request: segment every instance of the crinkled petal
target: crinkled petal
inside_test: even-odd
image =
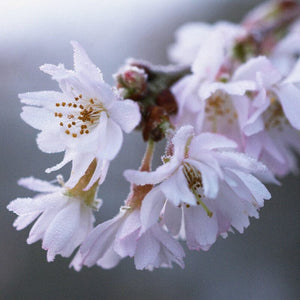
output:
[[[57,193],[51,194],[53,193],[50,194],[40,195],[34,198],[18,198],[10,202],[7,208],[10,211],[12,211],[18,215],[25,215],[37,212],[41,212],[48,209],[56,207],[59,202],[63,203],[67,200],[63,197],[61,193]]]
[[[137,270],[141,270],[153,264],[160,250],[160,245],[156,238],[154,238],[153,233],[152,235],[151,230],[148,230],[142,235],[138,241],[136,251],[134,258],[134,262]]]

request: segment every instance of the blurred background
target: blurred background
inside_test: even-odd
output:
[[[6,205],[14,198],[32,195],[27,190],[17,186],[17,180],[21,177],[33,176],[48,180],[54,179],[56,174],[44,175],[44,170],[61,159],[62,155],[49,155],[39,151],[35,143],[36,131],[22,121],[19,116],[21,109],[17,94],[22,92],[57,89],[57,84],[37,68],[42,64],[63,62],[67,68],[72,68],[72,51],[69,41],[76,40],[81,43],[95,63],[102,69],[106,81],[112,83],[112,75],[127,57],[143,58],[159,64],[167,64],[166,48],[174,40],[174,30],[187,21],[201,21],[212,22],[222,19],[238,22],[247,11],[262,1],[218,0],[154,0],[150,1],[128,0],[43,0],[13,0],[7,1],[1,0],[0,5],[0,81],[1,104],[0,115],[1,127],[0,168],[1,172],[0,233],[0,299],[58,299],[199,299],[300,299],[299,244],[300,189],[299,176],[290,176],[284,179],[282,187],[270,187],[273,197],[261,211],[260,218],[251,220],[252,225],[242,234],[230,234],[226,240],[219,239],[209,252],[186,252],[186,266],[183,270],[176,266],[172,269],[149,271],[136,271],[132,259],[125,259],[113,270],[103,270],[97,267],[83,269],[79,274],[68,268],[69,260],[57,257],[54,263],[46,263],[46,255],[39,242],[30,246],[25,243],[29,229],[18,232],[11,226],[16,216],[6,210]],[[97,216],[97,223],[114,217],[128,192],[128,183],[121,177],[124,168],[137,168],[145,147],[139,134],[135,133],[126,137],[123,149],[111,166],[108,177],[100,191],[104,204]],[[62,171],[67,177],[68,167]]]

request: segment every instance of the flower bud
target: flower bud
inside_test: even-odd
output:
[[[123,90],[123,95],[124,99],[129,98],[133,100],[140,100],[145,94],[147,90],[147,75],[144,69],[139,68],[134,66],[130,66],[128,65],[123,68],[114,76],[117,82],[117,86],[118,88]]]

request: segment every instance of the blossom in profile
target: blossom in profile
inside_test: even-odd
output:
[[[98,209],[102,201],[94,199],[95,192],[89,193],[77,194],[74,190],[54,185],[51,183],[30,177],[20,179],[19,184],[29,189],[40,193],[32,198],[18,198],[10,202],[7,208],[17,214],[18,216],[14,223],[14,227],[18,230],[22,230],[30,224],[35,221],[28,236],[27,243],[30,244],[42,239],[42,248],[47,250],[47,258],[48,262],[52,262],[57,254],[68,258],[83,241],[91,230],[94,222],[93,209]]]
[[[123,258],[128,256],[134,258],[136,269],[140,270],[145,269],[152,270],[159,267],[172,267],[172,263],[174,262],[183,267],[183,262],[184,252],[179,243],[162,228],[160,224],[155,224],[145,232],[141,231],[140,208],[121,207],[119,214],[113,218],[95,227],[86,239],[80,248],[80,258],[71,265],[77,270],[80,270],[83,265],[90,267],[96,264],[104,268],[112,268]]]
[[[70,161],[76,166],[72,173],[77,175],[77,179],[81,177],[95,158],[99,165],[96,170],[94,181],[90,183],[90,187],[102,175],[107,167],[107,162],[113,159],[119,151],[123,140],[123,132],[130,133],[140,123],[140,114],[138,105],[130,100],[123,100],[109,85],[105,83],[101,72],[91,61],[82,47],[76,42],[71,42],[74,49],[74,70],[67,70],[61,63],[57,66],[48,64],[41,66],[41,70],[50,75],[58,82],[61,92],[52,91],[32,92],[19,95],[22,103],[26,104],[21,115],[24,121],[35,128],[42,131],[38,134],[37,142],[40,149],[45,152],[51,153],[65,151],[65,156],[62,162],[46,171],[57,170]],[[72,180],[73,185],[76,184],[76,180]]]
[[[185,232],[188,245],[191,249],[200,249],[207,250],[214,242],[219,234],[225,234],[232,226],[241,232],[249,225],[248,216],[258,216],[257,209],[263,206],[265,199],[270,199],[271,195],[260,180],[275,182],[273,176],[263,164],[244,154],[236,152],[236,143],[221,135],[209,133],[204,133],[194,136],[192,126],[184,126],[178,130],[172,141],[173,147],[173,155],[165,158],[165,163],[152,172],[145,172],[130,170],[126,170],[124,174],[127,180],[139,185],[152,184],[157,186],[148,193],[142,203],[141,212],[141,218],[144,231],[156,224],[167,201],[170,205],[165,207],[165,215],[168,215],[167,227],[174,233],[178,233],[182,219],[182,211],[178,208],[183,208]]]

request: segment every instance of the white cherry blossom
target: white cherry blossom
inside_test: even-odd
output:
[[[130,100],[122,100],[109,85],[104,82],[101,71],[93,64],[82,47],[76,42],[71,42],[74,49],[74,71],[65,69],[61,63],[57,66],[48,64],[41,66],[41,70],[50,75],[58,82],[62,92],[51,91],[33,92],[18,95],[22,103],[26,104],[21,115],[24,121],[35,128],[41,131],[36,139],[40,149],[45,152],[51,153],[65,151],[65,156],[62,162],[46,171],[57,170],[70,161],[73,161],[73,173],[77,175],[76,179],[81,177],[93,160],[97,160],[98,166],[96,170],[94,181],[89,184],[92,185],[100,176],[105,177],[108,161],[112,160],[118,153],[122,144],[123,137],[122,130],[129,134],[140,122],[140,114],[138,105]],[[72,179],[72,183],[76,185],[76,180]]]
[[[93,198],[83,198],[79,196],[72,195],[70,190],[65,187],[61,187],[30,177],[19,180],[19,184],[33,191],[39,192],[39,194],[32,198],[18,198],[10,202],[7,208],[17,214],[18,216],[14,223],[17,230],[21,230],[28,226],[30,223],[35,222],[30,231],[27,241],[28,245],[42,239],[42,248],[47,250],[47,258],[48,262],[53,261],[56,255],[60,255],[64,257],[69,257],[74,251],[83,241],[91,230],[95,219],[91,210],[100,208],[101,201]]]

